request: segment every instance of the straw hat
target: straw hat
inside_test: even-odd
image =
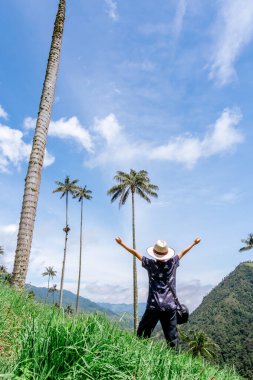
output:
[[[154,246],[147,248],[147,251],[149,255],[158,260],[167,260],[173,257],[175,252],[174,249],[170,248],[164,240],[158,240]]]

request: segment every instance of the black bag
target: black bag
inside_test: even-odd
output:
[[[176,305],[177,309],[176,313],[177,319],[177,324],[183,324],[188,322],[189,316],[189,311],[188,307],[184,304],[180,304],[180,303],[173,289],[169,285],[171,292],[175,300]]]
[[[183,304],[178,304],[177,307],[177,314],[176,312],[177,318],[177,324],[183,324],[188,322],[189,316],[189,310],[187,306]]]

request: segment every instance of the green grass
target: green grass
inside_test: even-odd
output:
[[[207,364],[200,359],[195,359],[183,353],[179,354],[169,349],[162,343],[138,339],[131,333],[121,330],[101,315],[82,315],[71,317],[62,314],[62,312],[49,306],[37,303],[31,300],[26,296],[0,283],[0,379],[28,380],[32,379],[43,380],[56,380],[61,379],[68,380],[87,380],[91,379],[104,380],[132,380],[136,379],[145,380],[209,380],[213,378],[217,380],[240,380],[240,376],[229,369],[223,369]]]
[[[253,267],[253,262],[245,262],[244,265],[246,266]]]

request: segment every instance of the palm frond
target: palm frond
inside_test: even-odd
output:
[[[117,184],[119,185],[115,185],[112,187],[107,191],[107,195],[112,195],[120,190],[123,190],[124,186],[121,184]]]
[[[127,200],[130,193],[131,188],[129,187],[122,195],[120,202],[120,207],[126,203],[126,199]]]
[[[145,170],[141,170],[137,173],[142,176],[148,177],[148,172]]]
[[[62,187],[65,186],[65,183],[59,181],[55,181],[55,182],[57,185]]]
[[[158,197],[158,194],[152,189],[151,189],[149,185],[143,184],[139,187],[144,193],[147,193],[145,194],[149,195],[156,198]]]
[[[153,191],[158,191],[159,189],[159,187],[158,186],[151,183],[148,184],[150,185],[148,185],[150,189],[155,190]]]
[[[246,246],[239,249],[239,252],[247,251],[253,249],[253,245],[251,246]]]
[[[52,191],[54,192],[52,193],[61,192],[65,191],[65,186],[61,186],[59,187]]]
[[[136,189],[136,193],[142,198],[144,199],[149,203],[151,203],[151,201],[149,197],[143,192],[141,188],[137,187]]]
[[[253,249],[253,234],[251,234],[253,233],[249,234],[247,239],[241,239],[241,242],[245,244],[245,246],[239,249],[239,252],[246,251],[252,249]]]
[[[120,183],[125,182],[127,182],[128,183],[131,179],[130,175],[127,173],[120,171],[119,170],[115,176],[114,175],[114,180]]]
[[[111,203],[112,203],[122,195],[123,189],[120,189],[116,192],[115,192],[111,199]]]

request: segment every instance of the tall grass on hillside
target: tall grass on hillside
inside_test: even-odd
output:
[[[179,354],[167,348],[164,344],[138,339],[132,334],[120,330],[102,315],[81,315],[73,317],[68,317],[58,310],[48,306],[36,303],[25,296],[5,286],[0,285],[0,342],[3,354],[0,363],[0,378],[9,378],[17,380],[56,380],[61,379],[68,380],[138,380],[209,380],[213,378],[217,380],[237,380],[242,379],[231,370],[218,368],[207,364],[203,361],[184,354]]]

